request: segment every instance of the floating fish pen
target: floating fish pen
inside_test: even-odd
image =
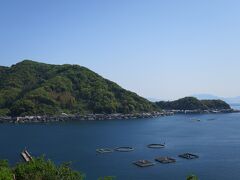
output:
[[[199,158],[199,156],[194,154],[189,153],[185,153],[180,155],[179,156],[179,157],[187,159],[195,159]]]
[[[119,147],[114,149],[116,150],[114,151],[123,152],[130,152],[134,150],[134,148],[132,147]]]
[[[100,149],[96,149],[96,152],[101,154],[106,153],[111,153],[114,151],[112,149],[108,148],[98,148]]]
[[[155,159],[157,161],[163,164],[174,163],[177,161],[173,158],[169,157],[159,157]]]
[[[147,167],[155,165],[155,163],[148,160],[139,160],[135,162],[132,163],[135,164],[136,166],[143,167]]]
[[[164,148],[165,146],[165,144],[150,144],[146,147],[151,148]]]

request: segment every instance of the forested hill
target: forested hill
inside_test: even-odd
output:
[[[197,98],[191,97],[186,97],[178,100],[172,101],[162,101],[156,102],[156,104],[159,108],[169,110],[216,110],[231,109],[230,105],[225,102],[221,100],[198,100]]]
[[[0,115],[9,115],[13,116],[26,115],[51,115],[63,113],[123,113],[146,112],[157,110],[157,106],[154,104],[132,92],[125,90],[115,83],[106,79],[86,68],[78,65],[53,65],[36,62],[28,60],[25,60],[10,67],[6,67],[0,66]]]

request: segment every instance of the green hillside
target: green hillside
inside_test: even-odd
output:
[[[172,101],[162,101],[156,102],[156,104],[159,108],[163,109],[172,110],[207,110],[220,109],[218,110],[227,109],[231,109],[231,107],[225,102],[221,100],[198,100],[197,98],[193,97],[186,97],[178,100]]]
[[[157,109],[156,105],[132,92],[125,90],[115,83],[106,79],[86,68],[78,65],[53,65],[35,62],[29,60],[25,60],[10,67],[6,67],[0,66],[0,115],[9,115],[13,116],[26,115],[48,115],[59,114],[63,112],[68,113],[117,113],[149,112]]]

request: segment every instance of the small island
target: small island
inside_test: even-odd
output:
[[[167,111],[182,113],[217,113],[236,112],[230,106],[230,105],[225,102],[221,100],[198,100],[197,98],[193,97],[187,97],[172,101],[162,101],[156,102],[156,105],[161,109]]]

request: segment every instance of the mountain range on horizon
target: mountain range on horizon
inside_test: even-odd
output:
[[[218,96],[211,94],[204,93],[200,94],[193,94],[188,97],[195,97],[200,100],[215,100],[217,99],[222,100],[228,103],[229,104],[240,104],[240,96],[230,97],[224,97]],[[147,99],[152,102],[163,101],[172,101],[173,99],[156,98],[151,97],[147,98]]]
[[[240,96],[232,97],[223,97],[210,94],[196,94],[192,95],[192,96],[197,98],[201,100],[206,99],[212,100],[215,99],[219,99],[224,101],[228,103],[229,104],[240,104]]]

